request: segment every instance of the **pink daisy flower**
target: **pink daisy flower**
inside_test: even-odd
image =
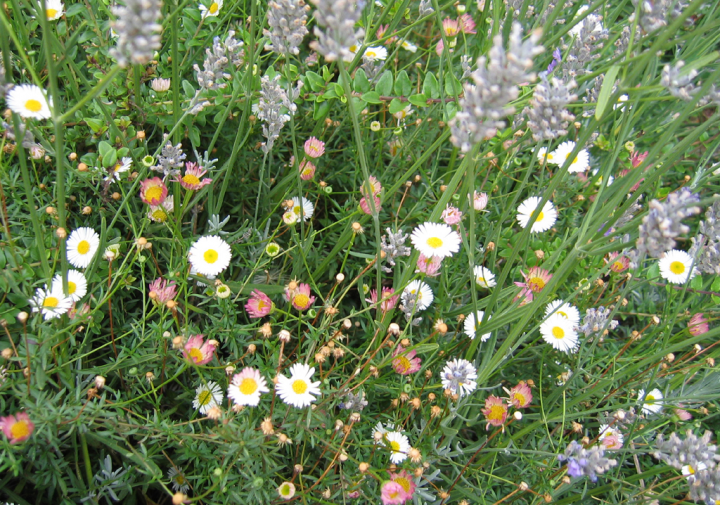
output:
[[[324,154],[325,150],[325,143],[322,141],[314,137],[312,137],[304,143],[304,151],[307,157],[315,159],[318,158]]]
[[[508,411],[507,407],[501,398],[491,395],[485,400],[485,406],[482,410],[487,422],[486,430],[491,426],[501,426],[506,422]]]
[[[260,318],[269,315],[274,308],[274,305],[270,298],[264,293],[256,289],[251,292],[250,298],[246,304],[245,308],[250,318]]]
[[[420,253],[417,263],[417,267],[419,271],[431,277],[435,277],[439,275],[439,273],[442,263],[442,258],[437,256],[427,257]]]
[[[458,20],[459,28],[462,33],[469,34],[476,34],[475,27],[476,29],[476,24],[470,15],[466,13],[461,15]]]
[[[416,488],[416,485],[412,477],[405,469],[397,473],[390,472],[391,481],[401,485],[406,495],[405,500],[406,501],[412,500],[413,495]]]
[[[0,427],[10,442],[10,444],[14,444],[22,442],[28,439],[34,430],[34,423],[31,422],[28,415],[23,412],[19,412],[19,413],[5,417],[0,417]]]
[[[608,263],[610,263],[610,270],[617,273],[620,273],[628,269],[630,265],[630,261],[627,257],[623,256],[616,252],[612,252],[614,253],[610,253]]]
[[[160,205],[164,202],[167,197],[168,193],[167,187],[159,177],[153,177],[145,180],[141,182],[140,195],[142,201],[147,204],[155,206]]]
[[[173,299],[177,293],[177,287],[174,281],[169,282],[161,277],[153,281],[149,286],[149,297],[160,304],[164,304]]]
[[[526,382],[522,381],[518,384],[509,391],[509,403],[516,408],[525,408],[529,406],[532,399],[532,393],[529,387]]]
[[[208,172],[194,162],[187,162],[185,174],[182,178],[175,179],[186,189],[191,190],[197,190],[212,182],[212,179],[206,178],[202,179],[200,178]]]
[[[197,365],[204,365],[208,363],[212,360],[216,347],[214,341],[209,340],[205,343],[204,339],[204,335],[201,334],[190,337],[184,347],[183,356],[194,364]]]
[[[480,211],[484,209],[487,205],[488,201],[488,195],[485,193],[479,193],[475,190],[473,197],[473,206],[476,211]]]
[[[405,351],[405,348],[399,344],[393,353],[394,358],[392,362],[392,366],[397,373],[403,375],[408,375],[412,373],[415,373],[420,370],[422,361],[420,358],[416,357],[416,351]]]
[[[359,204],[363,212],[368,215],[372,215],[373,213],[369,203],[366,197],[362,197]],[[381,209],[381,202],[378,197],[373,195],[374,207],[375,213],[379,213]]]
[[[398,301],[400,295],[394,295],[394,288],[384,287],[382,289],[382,299],[380,305],[380,310],[384,313],[388,312],[393,309],[396,305]],[[373,289],[370,293],[370,298],[365,301],[374,305],[378,302],[377,294],[377,290]]]
[[[303,180],[310,180],[314,177],[316,170],[316,166],[308,160],[304,160],[299,164],[300,178]]]
[[[458,20],[454,20],[449,18],[445,18],[442,23],[442,27],[447,37],[456,37],[460,32],[460,25]]]
[[[407,494],[401,484],[391,480],[383,482],[381,486],[381,498],[383,505],[403,505],[407,500]]]
[[[704,317],[703,313],[696,313],[690,318],[688,325],[688,330],[693,336],[697,336],[709,332],[709,326],[707,321]]]
[[[444,222],[449,225],[453,225],[458,223],[461,221],[463,213],[457,208],[448,204],[446,208],[443,212],[441,216]]]
[[[311,290],[309,285],[305,283],[300,283],[296,289],[291,291],[288,287],[286,290],[284,297],[287,301],[290,301],[295,309],[303,311],[309,309],[313,304],[317,297],[311,296]]]
[[[515,299],[524,298],[520,305],[531,302],[534,298],[534,294],[539,293],[551,279],[552,275],[546,270],[539,267],[532,267],[527,274],[521,272],[526,282],[515,282],[516,285],[522,287],[523,289]]]

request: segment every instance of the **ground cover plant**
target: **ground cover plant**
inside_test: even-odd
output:
[[[715,444],[720,393],[717,308],[720,297],[720,171],[719,4],[713,1],[623,0],[572,1],[311,0],[103,1],[9,0],[0,7],[0,219],[0,429],[0,499],[9,503],[343,503],[423,504],[720,503],[720,458]]]

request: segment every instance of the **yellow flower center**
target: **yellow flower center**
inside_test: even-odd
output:
[[[395,477],[393,481],[397,483],[406,491],[404,492],[409,493],[411,488],[411,485],[408,479],[403,477]]]
[[[174,478],[175,483],[179,485],[180,486],[184,485],[186,481],[185,477],[181,474],[177,474]]]
[[[219,7],[218,3],[214,2],[210,5],[209,11],[211,14],[215,14],[218,12],[219,8]]]
[[[517,392],[513,394],[513,399],[515,399],[520,405],[524,405],[526,403],[526,399],[524,395],[518,392]]]
[[[194,363],[198,363],[203,360],[204,356],[202,352],[199,348],[192,348],[188,353],[190,357]]]
[[[410,369],[412,365],[409,359],[404,356],[399,356],[397,357],[396,358],[396,369],[398,368],[402,370],[402,373],[407,373]]]
[[[292,385],[292,388],[295,393],[299,395],[304,394],[307,390],[308,386],[306,382],[303,380],[295,380]]]
[[[26,420],[19,420],[12,425],[10,429],[12,438],[16,439],[25,437],[29,436],[30,432],[29,426]]]
[[[400,443],[396,441],[390,441],[390,446],[393,452],[398,452],[400,451]]]
[[[541,211],[538,216],[536,221],[538,222],[542,221],[544,217],[544,213]]]
[[[298,294],[293,298],[293,302],[297,307],[304,308],[309,304],[309,297],[306,295],[302,294]]]
[[[203,256],[205,261],[210,264],[214,264],[218,259],[219,255],[216,251],[212,249],[208,249],[204,254]]]
[[[578,157],[575,157],[574,161],[573,159],[573,164],[574,164],[578,162]]]
[[[490,420],[495,420],[499,421],[502,420],[506,412],[504,406],[500,405],[493,405],[490,409],[490,414],[486,417]]]
[[[553,154],[552,153],[548,153],[546,156],[546,159],[549,160],[553,160],[554,158]]]
[[[87,254],[90,249],[90,244],[87,240],[83,240],[78,244],[77,248],[77,252],[81,254]]]
[[[689,474],[694,475],[695,473],[695,472],[694,468],[690,465],[688,465],[688,470]]]
[[[483,277],[477,277],[477,283],[484,285],[488,284],[487,283],[486,279]]]
[[[150,201],[159,200],[162,196],[162,188],[158,186],[153,186],[148,189],[145,192],[146,199]]]
[[[672,273],[677,274],[681,274],[685,272],[685,266],[682,262],[678,261],[675,261],[670,264],[670,269]]]
[[[302,171],[302,175],[306,176],[310,176],[312,174],[312,170],[310,168],[306,168]]]
[[[208,390],[203,390],[198,396],[198,403],[203,406],[208,405],[212,399],[212,393]]]
[[[38,112],[42,109],[42,105],[40,101],[34,99],[30,99],[26,101],[25,105],[26,109],[27,109],[32,112]]]
[[[298,216],[301,216],[302,212],[302,207],[300,206],[296,206],[293,208],[293,212]]]
[[[557,315],[558,314],[562,316],[567,319],[569,319],[566,313],[562,311],[557,311]]]
[[[73,282],[72,281],[68,281],[68,294],[71,295],[75,293],[77,289],[77,285]]]
[[[434,249],[436,249],[442,246],[443,244],[443,240],[437,237],[431,237],[427,239],[427,245]]]
[[[194,186],[198,185],[200,182],[199,178],[194,175],[190,174],[186,174],[182,179],[186,184]]]
[[[161,208],[154,210],[151,215],[152,215],[153,219],[158,220],[156,221],[164,222],[167,220],[168,216],[166,212],[162,209]]]
[[[529,279],[528,284],[529,289],[534,292],[540,292],[545,286],[545,282],[542,278],[538,277],[533,277]]]
[[[552,328],[552,334],[555,338],[559,339],[563,339],[565,335],[565,331],[560,327],[557,326]]]
[[[613,269],[620,270],[622,270],[624,267],[623,263],[619,261],[617,261],[613,263]]]
[[[646,404],[653,405],[655,402],[655,398],[652,394],[648,394],[645,398],[645,402]]]
[[[43,303],[43,307],[51,308],[55,308],[58,306],[59,302],[58,298],[50,296],[49,296],[44,299]]]
[[[257,383],[255,379],[247,377],[243,379],[239,386],[240,392],[244,395],[250,395],[257,391]]]
[[[46,11],[47,17],[48,19],[52,19],[53,18],[56,16],[58,11],[56,9],[48,8]]]
[[[376,53],[373,51],[366,51],[365,55],[369,58],[373,58],[377,57],[377,53]]]

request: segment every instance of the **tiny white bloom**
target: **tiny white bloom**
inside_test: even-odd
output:
[[[387,445],[391,450],[390,461],[395,464],[399,464],[408,458],[408,453],[411,448],[408,437],[400,432],[392,431],[393,432],[388,432],[384,435],[384,439]]]
[[[475,379],[477,379],[477,371],[472,363],[464,359],[455,359],[447,362],[441,373],[441,381],[444,389],[449,389],[454,393],[460,396],[467,395],[473,392],[477,386]]]
[[[698,273],[697,269],[692,266],[694,262],[692,257],[685,251],[672,249],[674,250],[666,252],[660,260],[658,264],[661,276],[670,283],[677,284],[684,284]]]
[[[532,224],[531,231],[533,233],[544,232],[551,228],[555,224],[558,214],[551,201],[547,201],[543,206],[541,211],[538,215],[536,221]],[[518,209],[517,220],[522,228],[526,228],[533,213],[537,208],[541,201],[541,197],[530,197],[519,205]]]
[[[233,379],[228,388],[228,396],[236,405],[253,406],[258,406],[261,394],[269,392],[265,378],[261,376],[258,370],[249,367],[244,369],[239,373],[234,375]]]
[[[67,295],[73,303],[79,301],[87,292],[87,282],[83,274],[76,270],[71,269],[67,271],[68,279],[68,291]],[[51,290],[53,292],[63,293],[62,274],[57,274],[53,279]]]
[[[53,103],[48,101],[44,92],[37,86],[29,84],[22,84],[14,86],[7,94],[6,99],[7,106],[14,112],[25,118],[46,119],[51,117],[50,107]]]
[[[211,408],[221,405],[223,400],[223,394],[219,386],[214,381],[208,381],[206,385],[205,382],[196,388],[196,395],[193,401],[193,407],[197,410],[199,410],[201,414],[207,414]]]
[[[588,170],[590,166],[589,152],[585,149],[581,149],[575,156],[569,166],[568,171],[570,173],[575,173],[584,172]],[[553,153],[554,163],[560,166],[564,165],[572,153],[576,146],[575,142],[571,141],[567,141],[560,144]]]
[[[557,159],[554,152],[548,153],[548,149],[545,147],[541,147],[537,153],[537,158],[541,165],[545,162],[549,165],[558,165],[558,157]]]
[[[202,3],[198,6],[203,18],[213,16],[218,16],[219,12],[223,6],[223,0],[212,0],[209,6],[206,6]]]
[[[168,477],[172,484],[173,490],[177,492],[184,493],[189,490],[189,484],[182,470],[178,468],[173,466],[168,471]]]
[[[189,260],[193,268],[200,274],[207,276],[216,276],[227,268],[230,262],[232,255],[230,246],[220,237],[215,235],[201,237],[194,243],[189,252]]]
[[[625,102],[627,102],[629,98],[627,94],[623,94],[618,97],[617,103],[613,105],[613,109],[615,110],[619,108],[624,108],[625,104]]]
[[[305,221],[307,221],[313,216],[314,212],[314,207],[312,203],[307,198],[303,197],[301,199],[297,197],[292,197],[293,205],[292,212],[296,215],[298,219],[301,218]]]
[[[90,264],[100,245],[100,237],[93,229],[86,227],[81,227],[72,232],[67,241],[67,259],[75,268],[85,268]]]
[[[109,173],[104,179],[105,181],[120,180],[120,174],[125,172],[129,170],[132,166],[132,159],[129,157],[123,157],[121,161],[115,164],[114,166],[107,169]]]
[[[483,319],[484,315],[484,311],[479,310],[477,313],[477,318],[475,314],[471,313],[466,316],[464,323],[464,330],[467,335],[473,340],[476,336],[477,328],[481,323]],[[486,333],[480,336],[482,342],[487,341],[490,337],[492,333]],[[488,321],[490,319],[488,316]]]
[[[48,21],[54,21],[60,19],[64,12],[64,5],[61,0],[46,0],[45,6],[46,10],[46,16]]]
[[[475,281],[479,286],[487,289],[496,286],[495,275],[488,269],[483,266],[475,266],[473,270]]]
[[[412,105],[408,105],[402,109],[397,112],[394,113],[393,116],[400,121],[404,119],[413,113]]]
[[[72,305],[72,301],[69,297],[65,297],[62,290],[52,289],[48,290],[47,285],[43,288],[37,288],[35,295],[30,301],[33,312],[42,312],[44,319],[49,320],[59,317],[67,312]]]
[[[578,337],[573,324],[569,319],[556,312],[551,315],[541,324],[540,329],[541,334],[544,340],[558,350],[568,353],[572,352],[578,342]]]
[[[275,390],[284,403],[291,405],[297,408],[303,408],[308,406],[316,400],[315,396],[321,395],[320,387],[321,381],[311,382],[315,369],[306,364],[298,363],[290,367],[290,378],[283,375],[278,375],[278,382],[275,386]]]
[[[401,47],[406,50],[410,51],[411,53],[415,53],[417,50],[417,45],[414,44],[406,40],[405,40],[401,42]]]
[[[662,403],[663,396],[662,392],[656,388],[646,394],[644,389],[640,389],[638,392],[638,399],[643,402],[642,409],[643,413],[650,415],[659,413],[663,407],[663,401]]]
[[[414,229],[411,235],[411,241],[416,250],[417,250],[426,257],[436,257],[443,258],[451,256],[459,251],[461,242],[460,235],[448,225],[443,223],[431,223],[427,222],[420,225]]]
[[[604,185],[603,184],[604,177],[601,175],[595,183],[595,185],[600,186]],[[607,186],[609,187],[614,182],[614,178],[611,174],[608,178]],[[593,169],[592,171],[592,175],[595,176],[599,173],[599,169]]]
[[[692,482],[696,479],[695,474],[700,471],[707,469],[707,467],[703,462],[699,462],[696,468],[691,465],[684,465],[681,469],[682,474],[686,477],[688,482]]]
[[[545,311],[545,315],[548,316],[554,313],[561,315],[570,321],[574,326],[578,326],[580,322],[580,314],[577,308],[574,306],[561,300],[554,300],[548,304]]]
[[[366,49],[363,55],[363,57],[371,61],[378,61],[378,60],[382,61],[386,60],[388,54],[387,49],[381,46],[371,46]]]
[[[401,295],[401,299],[404,304],[407,304],[411,295],[415,295],[415,311],[421,311],[427,309],[432,304],[434,297],[432,290],[427,284],[419,280],[411,281]]]
[[[599,442],[610,436],[616,436],[618,441],[619,446],[623,446],[622,445],[624,441],[624,437],[622,433],[617,429],[606,424],[604,424],[599,427]]]
[[[588,15],[585,19],[574,26],[570,29],[569,33],[574,36],[579,36],[583,28],[585,23],[590,23],[595,22],[593,29],[593,33],[598,33],[602,32],[604,28],[600,21],[601,17],[593,13]],[[575,16],[576,18],[581,16],[581,15],[590,8],[586,5],[582,5],[578,10]]]

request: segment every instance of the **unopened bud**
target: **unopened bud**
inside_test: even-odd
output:
[[[28,320],[29,316],[29,315],[27,312],[23,311],[19,313],[18,312],[17,318],[19,322],[23,324]]]

